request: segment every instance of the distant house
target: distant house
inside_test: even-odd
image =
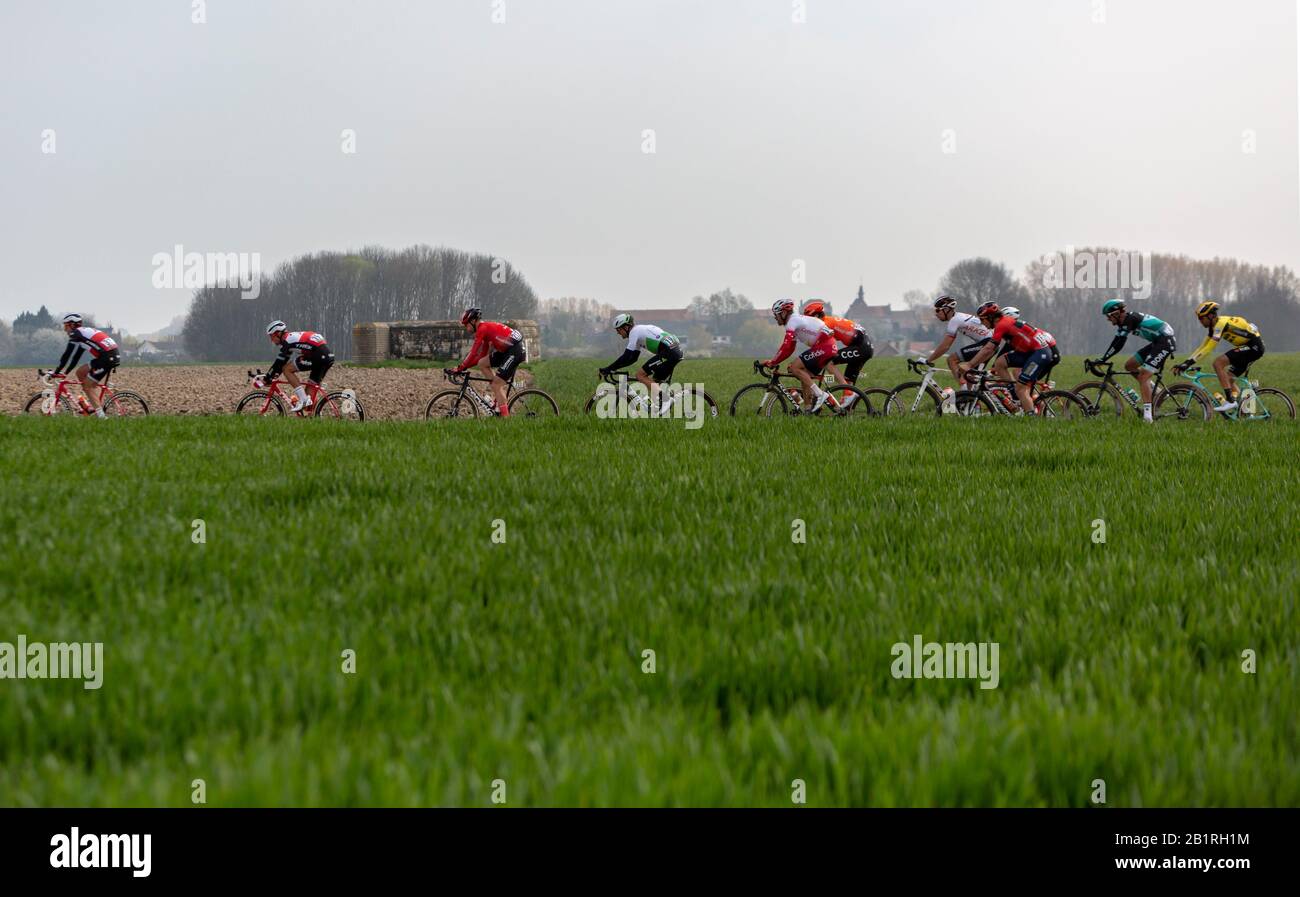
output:
[[[139,346],[136,350],[137,354],[141,356],[161,356],[165,353],[153,341],[146,341]]]
[[[154,362],[162,362],[180,360],[184,354],[183,344],[180,338],[176,337],[146,340],[138,345],[133,352],[135,356],[139,361]]]
[[[732,342],[732,337],[725,335],[716,335],[711,338],[711,346],[715,349],[731,347]]]

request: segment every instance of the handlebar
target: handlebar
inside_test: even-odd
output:
[[[920,374],[924,374],[933,369],[933,367],[929,362],[918,359],[908,359],[907,364],[908,368],[915,373]]]
[[[457,371],[453,368],[443,368],[443,372],[446,379],[454,384],[459,384],[466,381],[469,376],[469,371]]]
[[[1114,364],[1111,362],[1101,362],[1100,360],[1088,359],[1084,359],[1084,366],[1086,371],[1096,376],[1104,378],[1110,375],[1113,370]]]

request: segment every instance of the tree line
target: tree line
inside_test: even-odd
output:
[[[339,359],[350,356],[353,324],[376,321],[457,320],[467,306],[480,306],[489,319],[529,319],[536,314],[537,298],[524,277],[506,261],[492,256],[420,245],[397,251],[372,246],[356,252],[320,252],[289,260],[263,279],[257,299],[243,299],[239,286],[208,286],[197,290],[182,334],[188,353],[200,361],[247,360],[267,354],[266,324],[281,318],[293,329],[310,329],[323,333]]]

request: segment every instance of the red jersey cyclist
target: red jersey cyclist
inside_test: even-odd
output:
[[[50,373],[56,377],[66,370],[76,369],[75,374],[94,414],[98,417],[106,417],[100,402],[100,395],[110,375],[120,364],[120,353],[117,342],[105,332],[83,325],[82,315],[70,312],[63,319],[63,328],[69,339],[57,367]],[[89,364],[76,367],[87,350],[91,357]]]
[[[987,362],[996,354],[1005,342],[1011,349],[1006,358],[1007,367],[1020,369],[1015,382],[1016,392],[1025,413],[1031,415],[1036,414],[1030,388],[1036,381],[1045,379],[1061,358],[1052,334],[1033,326],[1022,320],[1005,315],[996,303],[986,302],[977,309],[976,313],[981,322],[991,329],[991,338],[970,361],[960,366],[963,373]]]
[[[785,337],[776,355],[771,359],[762,363],[764,367],[775,368],[793,353],[798,342],[809,347],[790,364],[790,371],[802,384],[805,413],[816,413],[826,401],[829,395],[814,383],[814,378],[820,375],[823,369],[834,360],[837,353],[836,341],[831,328],[816,317],[794,314],[795,304],[790,300],[779,300],[772,305],[773,316],[777,323],[785,327]]]
[[[464,312],[461,319],[462,326],[475,337],[470,353],[465,360],[450,371],[461,373],[474,366],[491,380],[490,387],[495,401],[497,413],[504,418],[510,415],[506,397],[507,389],[518,368],[527,358],[526,348],[522,334],[517,330],[503,323],[483,321],[481,308],[471,307]]]

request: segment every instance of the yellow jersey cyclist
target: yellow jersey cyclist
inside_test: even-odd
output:
[[[1224,401],[1213,410],[1224,413],[1235,410],[1238,404],[1234,377],[1245,377],[1251,365],[1265,354],[1265,348],[1258,327],[1240,316],[1220,316],[1220,304],[1214,301],[1205,301],[1196,310],[1197,320],[1208,329],[1207,338],[1187,359],[1174,368],[1175,373],[1181,374],[1209,352],[1223,339],[1235,347],[1214,360],[1213,366],[1223,389]]]
[[[645,386],[650,397],[651,409],[659,409],[659,385],[667,381],[683,358],[683,352],[679,338],[652,324],[636,324],[632,315],[624,313],[616,316],[613,323],[614,329],[621,339],[627,340],[625,350],[619,358],[599,371],[602,376],[616,372],[636,362],[642,349],[654,353],[635,374],[636,380]]]
[[[1125,369],[1136,377],[1139,383],[1144,421],[1153,422],[1152,409],[1153,379],[1176,350],[1175,332],[1170,324],[1152,315],[1128,311],[1124,301],[1112,298],[1103,304],[1102,313],[1117,329],[1116,335],[1108,348],[1098,361],[1104,363],[1123,349],[1128,337],[1135,334],[1148,341],[1148,345],[1142,347],[1126,361]]]

